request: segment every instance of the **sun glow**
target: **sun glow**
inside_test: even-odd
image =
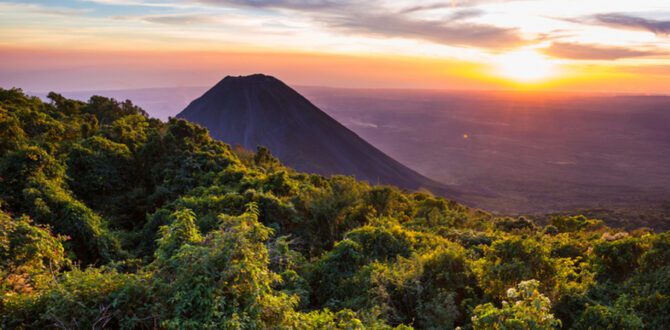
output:
[[[555,75],[556,71],[555,64],[548,58],[540,54],[533,50],[521,50],[503,54],[495,59],[495,64],[498,74],[506,78],[517,82],[526,83],[530,83],[544,81]]]

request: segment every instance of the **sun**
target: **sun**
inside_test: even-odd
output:
[[[499,56],[495,59],[495,66],[499,75],[511,80],[522,83],[532,83],[546,80],[552,77],[555,73],[555,66],[552,60],[530,49],[528,50],[522,50],[506,53]]]

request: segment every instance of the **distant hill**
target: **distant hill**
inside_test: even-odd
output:
[[[341,174],[354,176],[358,179],[374,183],[389,184],[412,190],[425,189],[437,194],[454,198],[458,194],[447,186],[427,178],[391,158],[319,109],[300,94],[276,78],[260,74],[236,77],[228,76],[200,97],[192,102],[177,116],[202,125],[208,128],[212,137],[232,145],[240,145],[253,151],[258,146],[265,146],[285,164],[300,171],[325,175]]]

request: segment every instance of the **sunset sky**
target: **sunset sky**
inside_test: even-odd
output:
[[[63,91],[211,85],[226,75],[238,75],[260,72],[274,75],[291,84],[343,87],[466,89],[513,89],[600,92],[670,93],[670,2],[666,0],[549,0],[503,1],[481,0],[422,1],[274,0],[78,0],[0,1],[0,87],[20,87],[30,91]]]

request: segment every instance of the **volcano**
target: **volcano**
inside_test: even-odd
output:
[[[284,164],[301,172],[314,173],[328,176],[337,174],[350,175],[373,184],[388,184],[411,190],[425,189],[439,195],[453,198],[458,194],[450,188],[422,175],[391,158],[325,113],[293,89],[274,77],[260,74],[250,76],[226,77],[200,97],[192,102],[177,116],[208,128],[212,137],[231,145],[240,145],[253,151],[258,146],[265,146]]]

